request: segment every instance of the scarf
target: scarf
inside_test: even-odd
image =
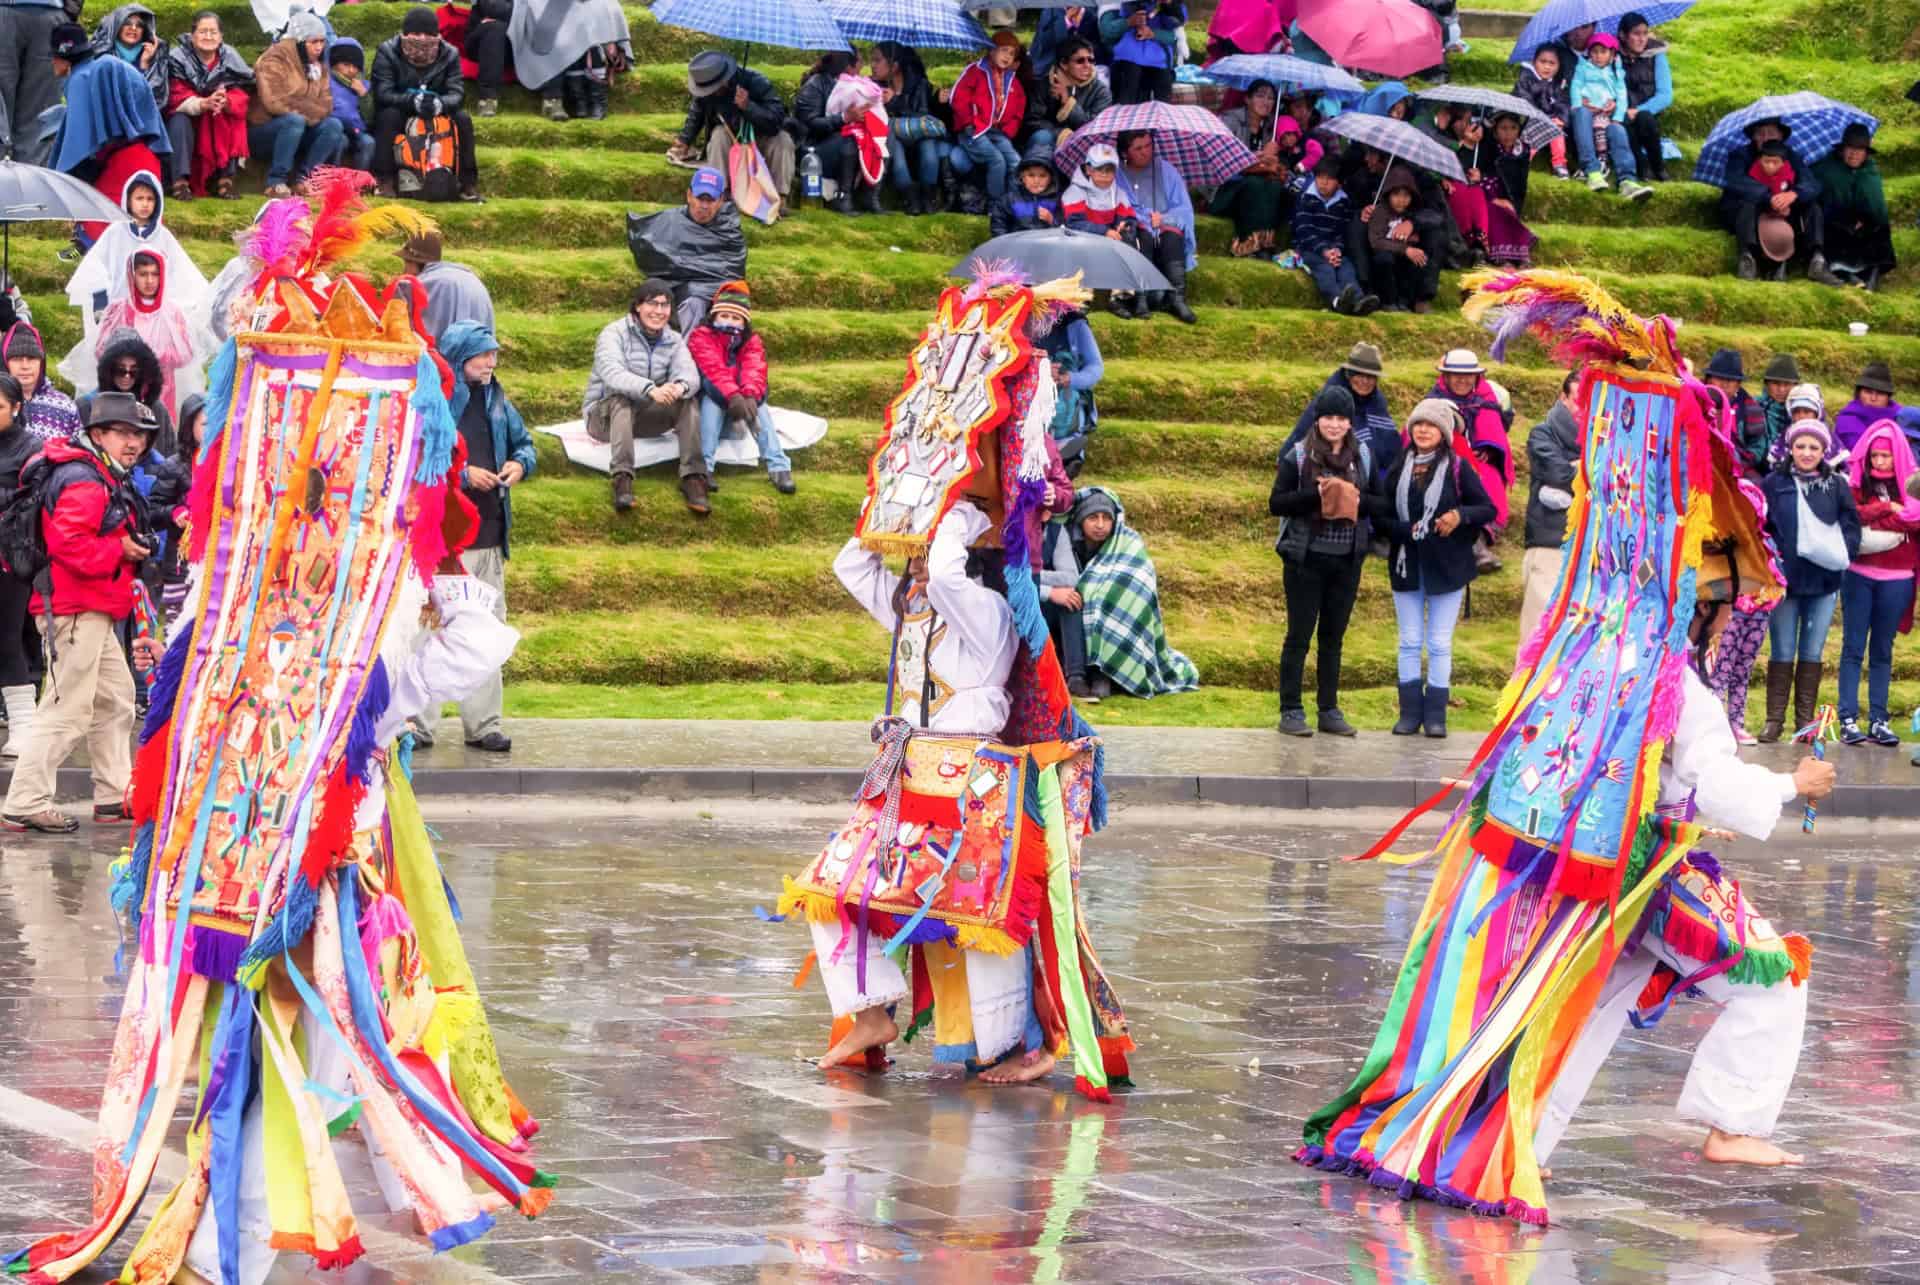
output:
[[[1442,500],[1447,470],[1442,464],[1442,451],[1437,448],[1431,451],[1411,453],[1398,478],[1395,497],[1396,511],[1400,520],[1411,524],[1412,536],[1409,542],[1400,546],[1395,555],[1395,574],[1404,579],[1408,574],[1408,551],[1412,543],[1427,539]],[[1411,501],[1415,474],[1424,468],[1429,470],[1429,477],[1421,498],[1421,511],[1417,519],[1412,514]]]

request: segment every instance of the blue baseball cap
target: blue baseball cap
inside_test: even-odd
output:
[[[715,198],[723,197],[726,189],[724,176],[717,169],[710,167],[701,167],[693,176],[689,190],[691,194]]]

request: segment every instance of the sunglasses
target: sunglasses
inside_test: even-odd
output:
[[[1084,54],[1072,57],[1068,61],[1074,64],[1090,64],[1096,61],[1093,56]]]

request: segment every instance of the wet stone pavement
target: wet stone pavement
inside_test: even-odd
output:
[[[818,981],[791,987],[805,933],[753,916],[835,820],[825,810],[764,807],[639,820],[555,818],[543,824],[442,807],[435,820],[509,1076],[544,1123],[539,1157],[562,1178],[553,1211],[435,1260],[410,1249],[401,1221],[368,1216],[370,1254],[336,1281],[707,1280],[1475,1282],[1920,1281],[1920,1112],[1915,1089],[1915,830],[1739,845],[1724,854],[1774,922],[1810,933],[1817,947],[1807,1048],[1781,1133],[1810,1159],[1802,1170],[1720,1170],[1699,1161],[1698,1130],[1673,1120],[1672,1101],[1710,1010],[1684,1002],[1654,1032],[1629,1032],[1555,1163],[1553,1228],[1531,1228],[1422,1205],[1290,1164],[1303,1115],[1345,1085],[1369,1041],[1427,876],[1335,862],[1372,832],[1306,827],[1298,816],[1200,811],[1119,819],[1090,849],[1087,902],[1099,948],[1131,1011],[1139,1086],[1104,1108],[1072,1096],[1064,1076],[1043,1087],[994,1090],[931,1073],[925,1050],[908,1047],[888,1074],[817,1073],[801,1060],[821,1050],[827,1018]],[[71,1140],[93,1113],[119,996],[106,891],[110,835],[0,846],[0,1176],[0,1248],[81,1220],[88,1204],[87,1156]],[[309,1260],[284,1257],[275,1280],[306,1280]]]

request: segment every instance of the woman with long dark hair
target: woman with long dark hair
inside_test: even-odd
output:
[[[918,51],[894,40],[875,43],[871,53],[871,76],[882,88],[890,129],[889,180],[905,201],[909,216],[935,212],[940,192],[940,166],[945,147],[946,129],[933,110],[934,94]]]
[[[808,71],[795,95],[793,117],[799,128],[798,148],[802,156],[810,148],[818,155],[822,174],[835,180],[839,190],[826,207],[840,214],[855,214],[853,200],[859,175],[858,152],[853,140],[842,133],[848,118],[827,108],[838,77],[859,70],[858,56],[844,51],[833,51],[823,54]],[[868,185],[861,191],[862,211],[879,212],[878,188]]]

